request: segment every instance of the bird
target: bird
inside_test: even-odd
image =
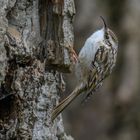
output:
[[[78,96],[85,93],[86,97],[87,97],[94,93],[102,84],[104,80],[107,77],[111,74],[116,62],[118,50],[118,40],[116,36],[112,30],[108,28],[106,23],[103,17],[101,15],[100,17],[103,23],[103,27],[99,30],[96,31],[86,40],[84,45],[80,51],[77,60],[78,60],[75,65],[75,72],[79,82],[78,83],[76,87],[69,96],[64,99],[55,107],[54,108],[52,112],[51,119],[52,121]]]

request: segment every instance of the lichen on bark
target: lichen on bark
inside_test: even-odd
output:
[[[75,11],[73,0],[35,0],[31,1],[27,0],[8,0],[10,1],[1,0],[0,3],[1,8],[0,11],[0,109],[0,139],[7,139],[44,140],[59,140],[57,139],[71,140],[72,138],[65,133],[61,115],[52,123],[50,120],[52,109],[58,102],[59,98],[58,93],[62,92],[64,85],[62,77],[62,72],[70,72],[71,66],[71,55],[68,47],[73,47],[73,39],[74,41],[72,21]]]

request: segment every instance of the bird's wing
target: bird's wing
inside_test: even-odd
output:
[[[88,89],[86,97],[85,96],[83,101],[85,101],[83,102],[87,101],[94,92],[97,91],[102,84],[102,82],[105,77],[107,73],[107,68],[108,70],[107,66],[108,60],[108,50],[107,52],[103,45],[99,44],[101,45],[99,45],[94,57],[93,62],[92,60],[89,68],[90,72],[87,80],[88,81],[87,83],[87,87]]]
[[[97,50],[94,57],[94,58],[93,62],[92,60],[89,68],[90,69],[90,73],[88,79],[88,85],[90,89],[95,89],[98,84],[104,79],[104,74],[108,73],[107,72],[108,56],[108,52],[103,45],[100,45]]]

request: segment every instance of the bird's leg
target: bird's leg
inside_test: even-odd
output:
[[[72,48],[71,47],[72,57],[75,63],[78,61],[78,56],[74,49]]]
[[[66,85],[63,78],[62,73],[60,73],[60,77],[61,83],[60,88],[63,93],[65,90]]]
[[[78,62],[78,56],[74,49],[72,48],[74,47],[68,46],[70,47],[66,47],[69,51],[74,62],[74,63]]]

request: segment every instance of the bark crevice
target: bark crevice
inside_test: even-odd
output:
[[[0,139],[20,139],[47,140],[45,139],[54,140],[62,139],[69,140],[73,138],[66,136],[64,129],[61,116],[53,123],[50,122],[51,113],[53,108],[58,102],[58,93],[63,91],[65,86],[61,72],[70,72],[71,64],[71,58],[69,50],[69,46],[73,47],[73,26],[69,19],[72,15],[68,17],[65,5],[74,2],[71,0],[60,1],[50,0],[36,0],[32,1],[26,0],[16,0],[10,1],[1,0],[0,3],[1,8],[0,11],[0,55],[0,126]]]

